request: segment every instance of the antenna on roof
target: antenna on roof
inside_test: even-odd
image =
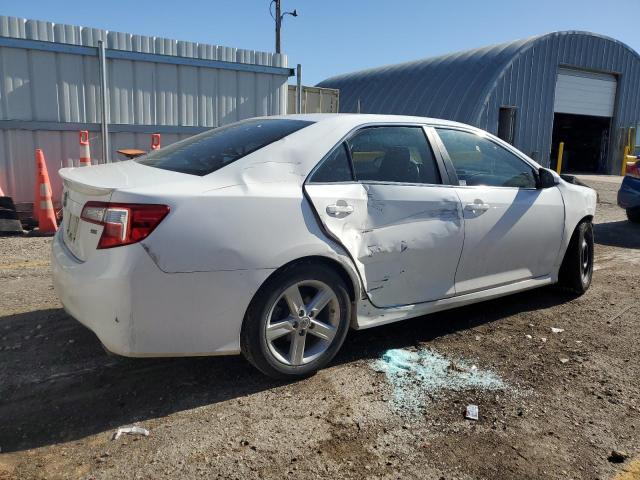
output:
[[[358,98],[357,103],[357,113],[361,113],[361,103],[360,98]]]

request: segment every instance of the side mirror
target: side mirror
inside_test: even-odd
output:
[[[549,170],[545,168],[540,168],[538,172],[538,188],[543,189],[553,187],[559,184],[558,178]]]

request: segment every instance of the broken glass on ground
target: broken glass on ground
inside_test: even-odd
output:
[[[393,396],[392,405],[397,409],[417,411],[424,405],[426,398],[444,390],[459,391],[471,389],[490,390],[502,390],[508,387],[496,373],[478,368],[476,365],[470,365],[460,359],[451,360],[437,352],[427,349],[416,351],[411,351],[404,349],[390,349],[385,352],[382,357],[374,362],[372,367],[377,371],[385,374],[387,379],[393,388]]]

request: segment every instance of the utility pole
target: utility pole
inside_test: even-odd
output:
[[[297,10],[294,9],[292,12],[281,13],[281,0],[271,0],[270,9],[273,4],[275,4],[275,16],[271,14],[275,21],[275,49],[276,53],[281,54],[281,27],[283,18],[287,15],[290,15],[294,17],[298,17]]]
[[[275,29],[276,39],[275,50],[277,54],[281,53],[281,22],[282,18],[281,13],[281,0],[275,0],[275,24],[276,22]]]

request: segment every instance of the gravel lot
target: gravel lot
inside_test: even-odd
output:
[[[640,466],[632,458],[640,453],[640,304],[640,226],[630,225],[614,201],[618,183],[588,180],[600,193],[596,225],[596,269],[592,288],[578,299],[547,288],[371,330],[351,333],[333,365],[308,380],[287,384],[268,380],[239,357],[139,360],[108,357],[93,334],[64,313],[52,289],[48,257],[50,238],[0,238],[0,479],[59,478],[375,478],[517,479],[537,478],[640,478]],[[420,375],[392,377],[381,358],[396,348],[411,356],[437,359],[445,366],[444,377],[424,363]],[[136,424],[151,430],[148,437],[127,435],[112,441],[116,428]],[[479,421],[464,419],[464,408],[471,403],[479,406]],[[607,459],[614,448],[632,456],[621,464]],[[496,381],[482,383],[483,374]],[[565,330],[553,334],[551,327]]]

